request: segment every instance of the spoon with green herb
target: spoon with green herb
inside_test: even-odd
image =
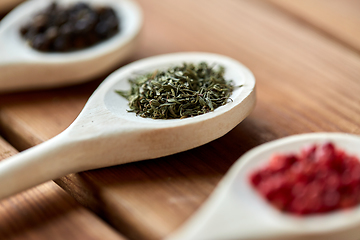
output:
[[[184,63],[180,66],[174,66],[162,71],[158,70],[142,75],[130,80],[131,89],[126,91],[117,91],[118,94],[129,100],[130,112],[134,112],[141,117],[157,119],[171,119],[191,117],[196,116],[212,111],[220,106],[224,105],[229,101],[231,101],[230,96],[234,89],[232,81],[226,81],[224,77],[225,70],[223,66],[209,66],[205,61],[198,64],[190,64]],[[241,85],[236,87],[243,87]]]
[[[249,70],[234,59],[216,54],[204,53],[176,53],[143,59],[130,64],[118,70],[109,76],[92,95],[76,120],[66,130],[50,140],[5,160],[0,163],[0,198],[6,197],[46,181],[76,172],[164,156],[187,150],[209,142],[224,135],[242,121],[253,110],[255,103],[255,79]],[[143,79],[138,94],[131,94],[136,86],[131,87],[128,80],[138,82]],[[171,119],[155,119],[142,116],[143,112],[147,114],[154,113],[156,117],[158,113]],[[139,111],[130,109],[135,103],[135,98],[139,98],[140,105],[147,106]],[[119,95],[119,91],[130,99],[130,107],[127,99]]]

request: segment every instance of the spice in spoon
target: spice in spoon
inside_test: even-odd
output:
[[[82,49],[93,45],[109,38],[116,34],[119,30],[119,20],[114,10],[110,7],[92,7],[85,3],[80,2],[69,6],[60,6],[54,2],[48,7],[34,16],[29,23],[21,27],[20,32],[23,38],[26,39],[31,47],[40,51],[49,52],[64,52]]]
[[[157,119],[175,119],[196,116],[209,112],[227,103],[234,88],[231,81],[226,81],[224,77],[225,69],[221,66],[210,66],[204,62],[197,64],[185,63],[181,66],[171,67],[163,71],[159,70],[129,80],[132,88],[128,91],[117,91],[117,93],[129,100],[130,112],[134,112],[141,117]]]
[[[299,154],[277,154],[273,155],[268,164],[252,172],[249,179],[252,186],[270,203],[275,207],[282,211],[298,215],[305,215],[327,213],[332,211],[351,208],[359,205],[360,201],[360,164],[359,159],[355,156],[347,153],[330,142],[319,145],[311,145],[303,148]]]

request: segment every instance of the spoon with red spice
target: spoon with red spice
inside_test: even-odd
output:
[[[71,173],[164,156],[187,150],[209,142],[227,133],[249,115],[255,104],[255,80],[251,72],[238,61],[222,55],[206,53],[175,53],[140,60],[120,68],[106,79],[93,94],[76,120],[63,132],[51,139],[41,144],[0,162],[0,199],[11,195],[46,181],[64,176]],[[219,65],[224,67],[224,79],[233,81],[235,87],[230,96],[231,100],[224,105],[202,115],[180,119],[159,119],[143,118],[129,111],[128,100],[120,96],[116,91],[130,89],[128,80],[140,75],[188,63],[199,64],[204,62],[211,66]]]
[[[57,0],[55,4],[47,0],[28,0],[17,7],[1,20],[0,25],[0,92],[55,87],[76,84],[93,79],[111,70],[129,56],[135,49],[142,22],[142,15],[139,6],[131,0],[88,0],[83,3],[77,0]],[[118,17],[118,32],[112,34],[110,38],[105,38],[105,32],[109,24],[113,24],[116,21],[103,20],[105,15],[99,15],[97,9],[110,8],[114,16]],[[90,41],[92,45],[81,49],[77,48],[73,51],[62,52],[56,51],[46,51],[46,43],[51,44],[50,50],[64,49],[69,43],[70,42],[75,46],[81,46]],[[57,14],[58,18],[54,19],[54,12],[46,12],[54,4],[64,13]],[[77,8],[81,5],[87,5],[91,7],[66,12],[64,8]],[[33,24],[32,29],[25,26]],[[96,30],[100,35],[92,34]],[[51,26],[55,21],[57,25]]]
[[[167,239],[172,240],[185,239],[189,240],[216,239],[255,239],[268,240],[295,239],[358,240],[360,235],[360,174],[356,174],[360,171],[360,136],[341,133],[311,133],[292,136],[264,144],[251,150],[240,158],[229,171],[209,199],[194,216]],[[329,194],[336,189],[337,194]]]

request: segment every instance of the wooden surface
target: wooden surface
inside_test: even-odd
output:
[[[360,0],[333,0],[329,1],[323,0],[269,0],[282,9],[289,12],[292,16],[301,20],[314,27],[319,31],[327,34],[329,38],[332,38],[352,48],[356,51],[360,52]]]
[[[105,239],[122,240],[126,239],[114,230],[92,213],[83,207],[64,191],[52,182],[48,182],[39,186],[4,200],[0,202],[0,239],[15,240],[19,240],[32,239],[36,240],[61,239],[83,239],[102,240],[104,235],[108,237]],[[0,161],[18,152],[0,137]]]
[[[207,51],[227,55],[240,61],[250,68],[257,80],[257,105],[252,115],[223,137],[201,147],[168,157],[70,175],[55,181],[79,202],[101,217],[129,239],[161,239],[179,226],[202,204],[232,164],[246,151],[264,142],[299,133],[324,131],[360,134],[360,58],[358,50],[359,39],[336,30],[346,27],[344,22],[358,23],[360,18],[359,1],[318,0],[307,11],[313,14],[303,14],[304,4],[301,0],[293,1],[290,8],[288,1],[228,0],[220,1],[210,0],[153,1],[139,0],[145,17],[139,47],[129,62],[146,57],[164,53],[184,51]],[[86,84],[60,89],[0,95],[0,132],[17,150],[23,150],[57,135],[73,121],[102,79],[96,79]],[[325,16],[336,16],[338,24],[319,24],[319,10]],[[343,11],[333,11],[331,5],[338,5],[345,9],[352,9],[351,18],[344,20]],[[351,31],[355,37],[358,28]]]

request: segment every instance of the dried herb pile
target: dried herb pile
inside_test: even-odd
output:
[[[130,112],[134,112],[138,115],[142,117],[157,119],[172,119],[183,118],[200,115],[211,111],[227,103],[234,88],[231,81],[225,81],[224,76],[225,69],[221,66],[211,66],[203,62],[199,64],[189,64],[185,63],[181,66],[172,67],[164,71],[157,71],[140,76],[134,79],[130,79],[131,89],[128,91],[115,91],[119,94],[129,100]]]

